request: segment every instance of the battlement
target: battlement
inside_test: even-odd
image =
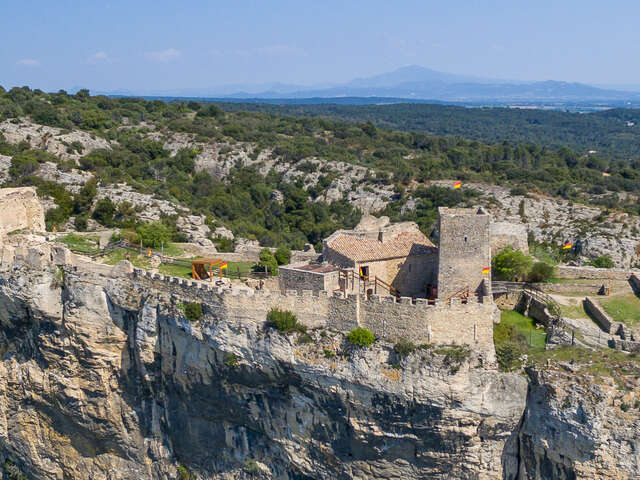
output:
[[[301,323],[310,328],[324,327],[347,332],[359,326],[370,329],[378,338],[391,342],[406,339],[415,343],[466,344],[476,349],[493,352],[492,330],[498,310],[490,297],[470,297],[464,301],[458,298],[431,302],[423,298],[397,297],[385,295],[344,294],[340,291],[289,290],[285,291],[255,290],[240,286],[218,286],[208,282],[168,276],[132,267],[129,262],[124,261],[112,266],[91,262],[87,258],[72,254],[65,248],[58,245],[43,244],[32,248],[3,247],[0,262],[1,270],[8,270],[16,265],[42,270],[48,266],[62,266],[70,276],[102,286],[116,298],[130,298],[132,306],[141,295],[171,296],[182,301],[202,303],[213,316],[232,320],[264,322],[269,311],[275,307],[294,312]]]

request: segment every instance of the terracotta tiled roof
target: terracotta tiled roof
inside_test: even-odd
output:
[[[379,260],[391,258],[405,257],[411,255],[418,255],[438,252],[434,245],[425,235],[420,232],[403,232],[393,237],[388,239],[383,242],[362,236],[345,233],[338,233],[333,235],[327,242],[327,247],[344,256],[356,262]]]

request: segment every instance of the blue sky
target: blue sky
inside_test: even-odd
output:
[[[145,90],[200,88],[230,84],[251,84],[277,81],[307,85],[334,83],[388,71],[404,65],[417,64],[445,72],[521,80],[562,80],[604,84],[640,84],[640,28],[636,28],[640,13],[640,2],[621,0],[610,2],[585,0],[423,1],[284,1],[167,1],[25,0],[18,2],[3,1],[0,17],[0,86],[28,85],[48,90],[81,86],[96,90],[132,89]]]

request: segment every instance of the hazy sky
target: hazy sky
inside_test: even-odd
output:
[[[0,86],[28,85],[49,90],[81,86],[96,90],[129,89],[141,90],[170,89],[280,81],[285,83],[318,84],[346,81],[356,77],[382,73],[404,65],[415,64],[451,73],[525,80],[562,80],[609,84],[640,84],[640,1],[595,1],[591,0],[411,1],[303,1],[268,0],[262,1],[163,1],[29,0],[3,1],[0,14]]]

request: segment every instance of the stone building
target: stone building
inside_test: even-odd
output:
[[[464,208],[451,208],[439,207],[440,225],[439,229],[440,235],[438,281],[438,298],[447,299],[456,296],[464,296],[461,292],[465,291],[469,294],[489,295],[491,278],[490,216],[482,207]]]
[[[351,276],[344,274],[342,281],[347,283],[347,290],[355,290],[358,286],[368,294],[381,293],[415,297],[427,297],[427,287],[435,283],[437,272],[437,249],[429,239],[422,233],[414,222],[391,224],[388,217],[375,218],[366,215],[354,230],[339,230],[326,239],[323,244],[323,258],[325,262],[351,272]]]
[[[322,291],[332,292],[340,288],[339,280],[340,268],[329,264],[320,264],[298,263],[279,267],[279,273],[278,278],[279,290],[284,292],[293,290],[300,292],[306,290],[310,290],[317,294]]]

